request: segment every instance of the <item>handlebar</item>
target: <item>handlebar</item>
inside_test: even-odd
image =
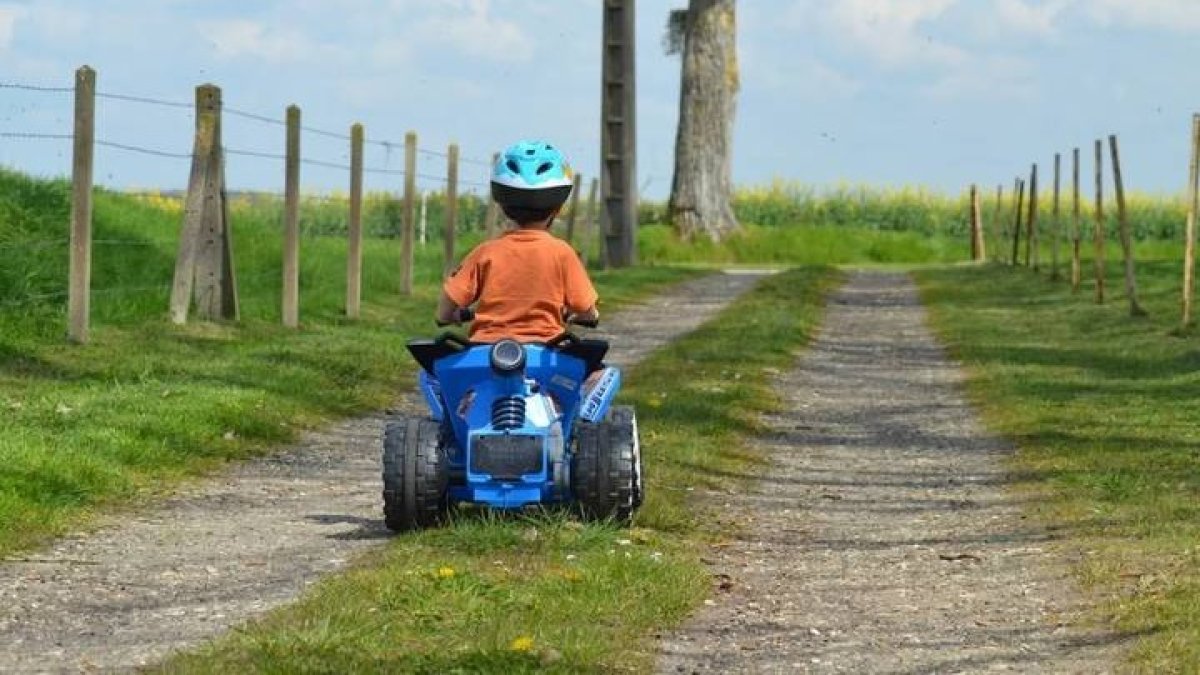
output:
[[[567,318],[568,323],[590,328],[597,328],[599,325],[599,319],[583,319],[573,315]]]

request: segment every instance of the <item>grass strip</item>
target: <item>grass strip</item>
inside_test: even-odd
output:
[[[1018,444],[1012,466],[1038,497],[1031,508],[1045,525],[1062,534],[1078,560],[1078,575],[1097,602],[1096,618],[1138,637],[1130,656],[1132,668],[1145,673],[1200,673],[1200,423],[1200,352],[1195,339],[1172,336],[1178,317],[1178,263],[1154,261],[1139,265],[1140,291],[1150,319],[1129,319],[1116,262],[1109,267],[1112,296],[1107,306],[1094,305],[1090,283],[1075,297],[1064,282],[1052,284],[1027,272],[996,266],[921,271],[919,276],[936,328],[970,372],[970,393],[990,426]]]
[[[351,571],[323,581],[298,602],[239,629],[200,650],[176,657],[160,668],[162,672],[205,673],[252,672],[281,673],[369,672],[603,672],[648,670],[654,659],[653,632],[681,622],[709,592],[711,580],[699,558],[704,543],[723,532],[715,505],[696,503],[695,489],[738,489],[730,475],[746,474],[760,460],[749,439],[759,429],[761,414],[778,406],[771,377],[790,364],[797,349],[807,342],[820,315],[822,295],[837,274],[824,267],[795,270],[768,278],[697,331],[661,349],[629,373],[623,398],[637,407],[647,469],[648,497],[633,529],[582,524],[558,512],[516,515],[463,510],[448,527],[396,537],[389,545],[365,557]]]

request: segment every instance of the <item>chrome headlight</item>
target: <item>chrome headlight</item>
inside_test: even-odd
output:
[[[497,342],[492,346],[490,354],[490,364],[496,371],[504,373],[519,371],[524,367],[526,359],[524,347],[517,341],[510,339],[504,339]]]

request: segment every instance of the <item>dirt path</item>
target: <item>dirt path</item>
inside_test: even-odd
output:
[[[389,536],[381,521],[379,446],[383,417],[376,415],[347,421],[305,438],[270,458],[239,464],[213,480],[173,498],[157,508],[83,536],[63,538],[48,550],[25,555],[26,561],[0,564],[0,672],[73,672],[92,669],[127,670],[162,659],[168,652],[200,643],[264,611],[295,599],[307,586]],[[628,367],[656,347],[698,326],[739,294],[749,289],[761,274],[715,274],[681,285],[647,303],[605,318],[605,332],[620,337],[609,360]]]
[[[777,672],[924,673],[992,672],[1101,673],[1110,671],[1120,655],[1116,637],[1069,626],[1077,598],[1065,563],[1053,547],[1054,536],[1022,520],[1020,498],[1006,489],[1005,444],[985,433],[961,395],[961,371],[948,359],[925,326],[924,313],[911,282],[902,274],[858,273],[832,299],[823,330],[795,370],[779,382],[789,412],[771,420],[777,435],[767,440],[772,463],[766,477],[747,495],[713,495],[728,501],[729,518],[746,526],[740,539],[712,553],[712,565],[726,591],[662,645],[661,672]]]

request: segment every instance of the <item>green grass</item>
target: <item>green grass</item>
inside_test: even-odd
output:
[[[964,239],[910,232],[877,231],[865,228],[821,225],[800,225],[784,227],[766,227],[745,224],[741,231],[715,244],[703,238],[693,242],[683,242],[669,227],[662,225],[642,226],[639,230],[639,259],[655,263],[686,264],[772,264],[777,265],[828,264],[923,263],[962,261],[970,256]]]
[[[1090,282],[1074,297],[1063,282],[1051,283],[1026,271],[993,266],[921,271],[919,276],[937,328],[970,371],[970,391],[990,426],[1015,441],[1019,449],[1012,466],[1036,497],[1034,512],[1041,521],[1066,537],[1066,545],[1079,556],[1078,573],[1099,604],[1096,617],[1139,637],[1130,659],[1136,671],[1159,673],[1200,673],[1200,348],[1195,339],[1171,336],[1179,317],[1179,262],[1154,259],[1139,265],[1141,296],[1150,318],[1129,319],[1116,257],[1110,255],[1108,305],[1094,305]]]
[[[731,487],[731,475],[753,475],[758,456],[746,443],[747,435],[759,430],[759,414],[778,405],[769,377],[788,365],[817,322],[823,292],[836,276],[827,268],[809,268],[772,277],[698,331],[662,349],[631,371],[622,397],[637,407],[647,468],[648,498],[632,530],[581,524],[560,515],[503,516],[464,512],[448,527],[396,537],[389,546],[359,561],[353,571],[324,581],[299,602],[229,634],[211,645],[168,662],[161,671],[190,673],[289,672],[606,672],[648,669],[654,656],[653,631],[681,622],[702,600],[712,583],[699,558],[703,543],[723,534],[715,504],[694,500],[695,489]]]
[[[65,243],[60,238],[69,213],[66,183],[36,181],[0,171],[0,246],[19,253],[4,256],[0,269],[0,515],[0,555],[82,526],[93,513],[157,494],[182,480],[296,437],[299,430],[339,417],[384,407],[411,386],[412,361],[403,347],[406,338],[434,333],[432,314],[441,261],[434,246],[419,252],[414,296],[398,296],[398,244],[393,240],[368,240],[365,251],[363,320],[352,322],[343,317],[345,243],[336,237],[306,237],[302,244],[301,331],[279,327],[280,243],[276,224],[234,215],[235,243],[244,318],[239,324],[198,324],[175,328],[165,318],[180,214],[127,196],[97,193],[92,341],[86,346],[69,346],[64,340]],[[613,307],[694,273],[662,267],[594,274],[606,307]]]

